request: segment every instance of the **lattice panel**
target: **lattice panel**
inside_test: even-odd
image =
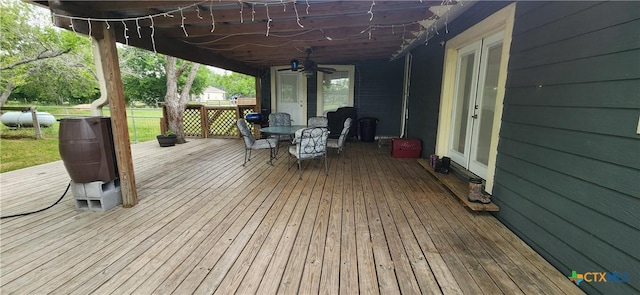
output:
[[[246,108],[241,110],[242,114],[242,118],[246,118],[246,115],[249,113],[253,113],[254,111],[254,110],[250,108]],[[254,128],[254,124],[247,124],[249,129],[253,133],[254,137],[258,137],[258,135],[256,135],[256,131]]]
[[[199,108],[187,108],[184,113],[183,120],[184,129],[185,133],[185,136],[201,137],[202,135],[201,117]]]
[[[231,137],[240,136],[236,126],[237,114],[236,109],[207,109],[207,117],[209,122],[209,128],[208,132],[209,136],[226,136]]]

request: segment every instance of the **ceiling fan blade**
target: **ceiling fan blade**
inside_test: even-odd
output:
[[[288,71],[299,72],[304,71],[304,67],[300,67],[296,70],[294,70],[290,68],[287,68],[277,69],[277,71]]]
[[[337,70],[333,68],[322,67],[318,67],[317,70],[324,73],[331,74],[335,72]]]

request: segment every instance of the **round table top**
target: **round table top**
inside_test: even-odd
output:
[[[261,128],[259,132],[269,134],[286,135],[291,135],[295,134],[296,131],[300,129],[307,128],[307,126],[303,125],[293,125],[289,126],[273,126]]]

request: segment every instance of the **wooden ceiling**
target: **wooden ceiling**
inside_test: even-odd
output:
[[[54,21],[57,26],[85,34],[97,35],[96,24],[107,23],[119,42],[173,56],[256,76],[264,69],[273,66],[288,65],[291,59],[304,60],[306,48],[312,48],[311,59],[320,64],[336,64],[366,60],[389,60],[402,55],[412,42],[424,42],[426,36],[435,34],[433,22],[440,27],[472,4],[447,1],[389,1],[357,0],[353,1],[287,0],[209,0],[205,1],[33,1],[37,4],[49,7],[54,15]]]

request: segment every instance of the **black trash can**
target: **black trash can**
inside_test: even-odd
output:
[[[376,129],[378,120],[377,118],[367,117],[366,117],[359,119],[360,126],[359,124],[360,137],[360,140],[364,142],[374,142],[376,133]]]

